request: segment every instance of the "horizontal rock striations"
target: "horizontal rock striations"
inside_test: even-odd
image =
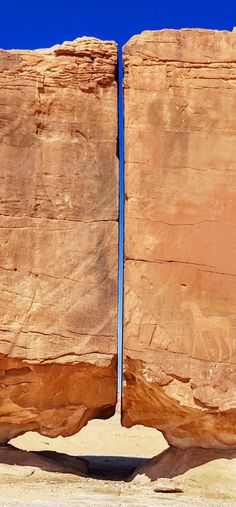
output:
[[[236,119],[235,115],[236,93],[236,33],[201,30],[164,30],[155,32],[148,31],[132,38],[124,47],[125,87],[125,173],[126,177],[125,272],[125,334],[124,338],[125,382],[123,400],[123,424],[128,427],[139,423],[161,429],[170,444],[179,447],[197,446],[208,447],[236,447],[236,188]]]
[[[116,81],[117,51],[116,44],[91,38],[83,38],[47,49],[32,51],[0,51],[0,340],[0,443],[29,430],[34,430],[49,436],[68,435],[76,432],[93,417],[108,418],[114,411],[116,400],[116,347],[117,283],[117,199],[118,177],[116,152],[117,134],[117,86]]]

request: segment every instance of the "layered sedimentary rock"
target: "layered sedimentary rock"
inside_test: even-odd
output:
[[[83,37],[46,50],[26,51],[0,51],[0,321],[0,443],[28,430],[34,430],[49,436],[68,435],[77,431],[92,417],[109,417],[114,411],[116,395],[117,233],[117,90],[116,79],[117,53],[116,44]]]
[[[124,338],[125,382],[123,400],[123,424],[128,427],[138,423],[161,429],[170,444],[181,447],[195,446],[218,447],[236,446],[236,158],[236,33],[199,30],[165,30],[153,32],[148,31],[132,38],[124,47],[125,85],[125,153],[126,201],[125,218],[125,334]]]

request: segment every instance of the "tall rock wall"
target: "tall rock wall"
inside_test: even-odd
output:
[[[126,194],[125,221],[125,320],[124,346],[125,378],[123,401],[123,424],[128,427],[139,423],[161,429],[169,443],[181,447],[193,446],[214,447],[236,446],[236,178],[236,33],[196,30],[146,32],[132,38],[124,47],[125,89],[125,190]]]
[[[117,49],[115,43],[83,38],[47,50],[25,51],[0,51],[0,384],[0,443],[28,430],[34,430],[49,436],[68,435],[77,431],[92,417],[106,418],[113,413],[116,401],[116,368],[117,262],[117,204],[118,172],[116,153],[117,133],[117,87],[116,83]]]

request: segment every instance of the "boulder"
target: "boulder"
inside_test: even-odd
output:
[[[160,429],[169,443],[180,448],[192,447],[219,448],[236,447],[236,158],[236,119],[235,115],[236,93],[236,32],[185,29],[179,30],[148,31],[132,38],[124,47],[125,131],[125,168],[126,190],[125,225],[125,301],[124,362],[123,425],[128,427],[138,423]]]
[[[116,82],[117,48],[115,43],[86,37],[42,50],[0,51],[0,290],[0,443],[6,442],[11,438],[30,430],[52,437],[72,435],[94,417],[106,418],[113,414],[116,402],[116,358],[117,270],[118,234],[117,218],[118,170],[116,153],[117,133],[117,86]]]

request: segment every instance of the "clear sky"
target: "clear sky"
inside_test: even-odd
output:
[[[236,23],[236,0],[177,0],[48,0],[2,0],[0,7],[1,24],[0,35],[0,47],[8,49],[47,47],[58,43],[85,35],[106,39],[115,39],[121,46],[134,34],[147,29],[175,28],[194,27],[224,29],[231,30]]]
[[[231,31],[236,24],[236,0],[147,0],[39,0],[2,0],[0,7],[1,22],[0,37],[0,48],[7,49],[31,49],[47,47],[69,40],[86,35],[108,40],[115,40],[119,45],[121,54],[121,46],[133,35],[145,30],[155,30],[165,28],[209,28]],[[122,98],[120,94],[119,102],[120,156],[120,237],[123,238],[123,135]],[[123,242],[120,242],[119,304],[119,392],[121,388],[122,336],[122,270]],[[119,73],[122,79],[122,70],[120,64]]]

